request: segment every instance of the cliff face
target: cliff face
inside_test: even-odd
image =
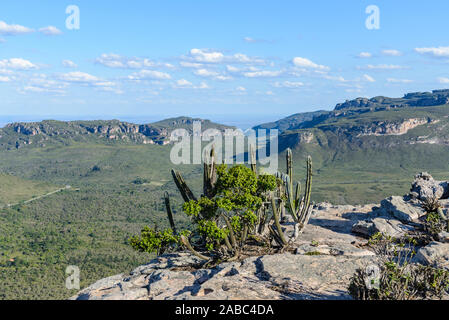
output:
[[[52,141],[67,142],[71,140],[80,141],[85,141],[89,139],[104,139],[107,141],[120,141],[137,144],[158,144],[163,145],[168,144],[171,132],[176,129],[186,129],[189,134],[192,134],[194,121],[200,121],[202,125],[202,130],[213,127],[223,132],[227,129],[235,129],[231,127],[213,123],[208,120],[180,117],[149,124],[136,124],[124,122],[116,120],[106,121],[73,121],[69,122],[55,121],[46,121],[30,123],[10,123],[0,130],[0,147],[13,148],[20,148],[28,145],[32,145],[43,147]]]
[[[401,135],[405,134],[410,130],[418,126],[426,124],[432,122],[427,119],[405,119],[407,120],[393,122],[381,121],[375,122],[368,126],[359,127],[353,129],[360,132],[357,136],[367,136],[372,135],[376,136],[387,135]]]
[[[336,105],[335,110],[353,109],[362,108],[368,108],[391,107],[395,108],[400,107],[405,107],[436,106],[449,104],[449,90],[435,90],[431,92],[424,92],[408,93],[402,98],[375,97],[370,99],[364,98],[359,98],[341,103]]]

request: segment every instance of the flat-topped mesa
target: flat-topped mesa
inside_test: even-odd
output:
[[[235,129],[235,127],[228,126],[214,123],[209,120],[189,118],[190,117],[179,117],[148,124],[137,124],[114,120],[78,121],[64,121],[46,120],[39,122],[31,122],[27,123],[21,122],[8,124],[4,128],[0,129],[0,146],[10,146],[14,145],[18,148],[24,145],[34,144],[44,146],[44,141],[48,141],[52,137],[57,137],[65,139],[87,139],[84,137],[90,137],[105,138],[109,140],[127,141],[139,144],[159,144],[164,145],[170,143],[170,135],[173,130],[180,129],[185,129],[189,135],[193,135],[193,124],[196,120],[200,122],[203,130],[211,128],[215,128],[224,133],[226,129]]]
[[[369,99],[360,97],[353,100],[348,100],[343,103],[337,104],[335,110],[370,108],[382,108],[411,107],[444,105],[449,104],[449,89],[444,89],[442,90],[434,90],[431,92],[418,92],[405,94],[403,98],[392,98],[380,96]]]

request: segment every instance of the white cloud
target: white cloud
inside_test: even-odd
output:
[[[112,54],[103,54],[94,61],[97,63],[110,68],[133,69],[137,69],[159,67],[163,67],[172,69],[174,66],[168,63],[154,62],[149,59],[145,58],[139,58],[133,57],[133,58],[121,56],[121,55],[110,53]]]
[[[194,74],[198,76],[205,77],[214,78],[212,79],[220,80],[225,81],[223,80],[228,80],[232,79],[232,77],[220,74],[219,72],[213,71],[206,69],[199,69],[194,71]]]
[[[212,71],[205,69],[200,69],[195,71],[194,70],[194,74],[199,76],[206,77],[215,77],[219,75],[219,73],[214,71]]]
[[[362,58],[371,58],[372,56],[372,54],[368,52],[362,52],[358,54],[357,57]]]
[[[97,77],[84,72],[74,71],[76,72],[71,72],[60,75],[58,79],[69,82],[86,83],[94,83],[102,81]]]
[[[363,77],[364,80],[370,82],[375,82],[376,80],[372,77],[366,74],[364,74]]]
[[[386,49],[388,50],[383,50],[382,53],[383,55],[388,56],[401,56],[403,55],[402,52],[399,51],[394,49]]]
[[[392,70],[407,69],[408,67],[398,65],[394,65],[390,64],[391,65],[386,64],[372,65],[370,64],[364,67],[357,66],[359,67],[356,68],[360,69],[377,70]]]
[[[0,34],[7,35],[15,35],[26,34],[34,32],[34,30],[20,25],[9,25],[5,22],[4,21],[0,21]]]
[[[424,55],[428,55],[439,58],[444,57],[449,57],[449,46],[447,47],[437,47],[419,48],[415,48],[415,51],[420,54]]]
[[[38,69],[37,65],[36,65],[29,61],[21,58],[10,58],[12,59],[8,59],[0,60],[0,68],[7,68],[21,70],[25,70]]]
[[[241,86],[240,86],[236,88],[236,91],[241,92],[246,92],[247,90],[245,87]]]
[[[182,88],[201,89],[208,89],[209,87],[206,82],[202,82],[198,85],[197,86],[195,85],[191,82],[185,79],[179,79],[181,80],[177,80],[176,83],[175,88]]]
[[[190,55],[194,60],[198,62],[215,63],[222,62],[224,59],[224,54],[220,52],[216,51],[211,51],[204,49],[197,49],[195,48],[190,50]]]
[[[266,64],[266,61],[260,58],[256,57],[250,57],[245,54],[241,53],[237,53],[232,55],[226,55],[221,52],[208,49],[191,49],[188,56],[182,58],[189,60],[193,63],[212,63],[216,64],[225,63],[253,64]]]
[[[324,79],[336,81],[341,82],[345,82],[349,81],[343,78],[345,77],[339,76],[332,76],[324,74],[324,75],[321,76],[324,78]]]
[[[179,79],[181,80],[177,80],[177,82],[176,82],[178,86],[182,86],[183,87],[188,86],[186,87],[191,86],[192,86],[192,83],[190,81],[183,79]]]
[[[275,42],[271,40],[261,39],[260,38],[258,39],[250,37],[244,37],[243,40],[248,43],[271,43]]]
[[[196,63],[184,61],[181,61],[180,64],[182,67],[191,68],[202,68],[204,65],[200,63]]]
[[[62,31],[57,28],[53,26],[46,26],[48,27],[39,28],[41,29],[37,30],[45,35],[61,35],[62,33]]]
[[[78,67],[77,64],[76,65],[73,61],[69,60],[63,60],[62,63],[63,66],[67,68],[76,68]]]
[[[387,81],[387,82],[392,83],[410,83],[414,82],[413,80],[405,79],[388,78]]]
[[[244,41],[250,43],[255,43],[260,42],[256,39],[254,39],[250,37],[246,37],[245,36]]]
[[[0,82],[10,82],[11,80],[9,77],[5,76],[0,76]]]
[[[317,64],[308,59],[300,57],[295,57],[293,60],[293,64],[297,67],[314,69],[323,70],[329,70],[330,68],[326,66]]]
[[[142,70],[138,72],[136,72],[128,76],[128,79],[133,80],[146,80],[150,79],[157,80],[166,80],[171,79],[171,78],[170,74],[158,71],[148,70]]]
[[[264,71],[260,71],[244,72],[243,75],[244,77],[251,78],[257,78],[262,77],[260,78],[267,77],[276,77],[280,76],[283,72],[284,71],[276,70],[278,71],[262,70]]]
[[[285,81],[283,82],[275,82],[273,85],[278,88],[288,88],[292,89],[299,88],[304,86],[304,83],[302,82],[297,82]]]
[[[437,79],[439,83],[444,84],[449,84],[449,78],[445,77],[440,77]]]

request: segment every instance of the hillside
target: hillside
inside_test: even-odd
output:
[[[430,92],[405,94],[403,98],[376,97],[371,99],[361,98],[337,104],[334,110],[314,115],[306,112],[303,118],[296,115],[279,120],[274,127],[270,123],[258,127],[272,127],[280,130],[279,144],[281,152],[289,148],[293,149],[295,159],[302,159],[310,153],[313,157],[317,171],[315,180],[318,185],[315,195],[318,199],[340,203],[367,203],[378,199],[382,196],[386,196],[385,191],[395,194],[400,194],[407,191],[408,186],[406,182],[416,171],[425,170],[429,171],[439,178],[447,178],[449,167],[447,156],[449,152],[449,105],[445,104],[449,98],[449,90],[437,90]],[[298,166],[297,170],[303,170],[302,166]]]
[[[202,119],[185,117],[177,117],[149,124],[144,124],[140,125],[117,120],[103,121],[72,121],[68,122],[49,120],[40,122],[22,123],[10,123],[0,130],[0,149],[4,149],[8,150],[26,147],[45,147],[51,145],[67,145],[76,142],[105,142],[131,144],[155,144],[164,145],[169,143],[170,134],[173,130],[182,128],[192,132],[192,126],[194,121],[200,121],[202,125],[202,129],[215,128],[221,130],[234,127],[226,126]]]

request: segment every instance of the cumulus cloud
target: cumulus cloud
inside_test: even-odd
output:
[[[325,79],[330,80],[331,80],[339,82],[345,82],[349,81],[344,78],[345,77],[339,76],[333,76],[324,74],[324,75],[321,76]]]
[[[302,82],[295,82],[289,81],[286,81],[282,82],[275,82],[273,85],[278,88],[287,88],[294,89],[299,88],[304,86],[304,83]]]
[[[222,74],[218,73],[220,72],[213,71],[206,69],[202,68],[204,69],[199,69],[194,71],[194,74],[201,77],[207,77],[212,78],[218,80],[228,80],[232,79],[232,77]]]
[[[410,83],[414,82],[413,80],[405,79],[389,78],[388,77],[387,82],[392,83]]]
[[[60,79],[64,81],[70,82],[85,83],[94,83],[102,81],[97,77],[84,72],[74,71],[76,72],[71,72],[60,75],[59,78]]]
[[[409,67],[404,66],[388,64],[384,64],[374,65],[369,64],[369,65],[363,67],[359,66],[357,67],[358,69],[377,70],[393,70],[406,69]]]
[[[437,79],[439,83],[444,84],[449,84],[449,78],[445,77],[440,77]]]
[[[362,52],[358,54],[357,57],[360,58],[371,58],[372,56],[372,54],[368,52]]]
[[[199,76],[206,77],[214,77],[219,75],[219,73],[214,71],[212,71],[205,69],[199,69],[195,71],[194,70],[194,74]]]
[[[3,21],[0,21],[0,34],[7,35],[11,36],[14,35],[26,34],[34,32],[34,30],[21,25],[13,24],[15,25],[10,25]]]
[[[168,63],[163,63],[151,61],[150,59],[133,57],[133,58],[123,56],[116,54],[112,53],[110,54],[103,54],[95,60],[95,63],[111,68],[132,69],[138,69],[147,68],[160,67],[173,68],[174,66]]]
[[[62,33],[62,31],[57,28],[53,26],[46,26],[48,27],[39,28],[41,29],[37,30],[45,35],[49,35],[47,36],[54,35],[61,35]]]
[[[230,63],[253,64],[264,64],[267,62],[261,58],[255,57],[251,57],[246,54],[238,53],[231,55],[226,55],[221,52],[208,49],[191,49],[187,57],[182,58],[189,60],[194,63],[207,63],[211,64]]]
[[[63,66],[67,68],[76,68],[78,67],[77,64],[76,65],[73,61],[69,60],[63,60],[62,63]]]
[[[403,55],[401,51],[393,49],[386,49],[388,50],[384,50],[380,53],[382,53],[382,55],[387,56],[401,56]]]
[[[420,54],[424,55],[428,55],[434,57],[441,58],[445,58],[449,57],[449,46],[447,47],[433,47],[415,48],[415,51]]]
[[[20,58],[10,58],[12,59],[8,59],[0,60],[0,68],[6,68],[20,70],[27,70],[38,69],[38,66],[27,60]]]
[[[212,51],[204,49],[199,49],[195,48],[190,50],[190,55],[194,60],[198,62],[215,63],[222,62],[224,59],[224,54],[220,52],[216,51]]]
[[[370,75],[364,74],[363,76],[363,80],[367,81],[368,82],[375,82],[376,80],[372,77]]]
[[[180,64],[182,67],[189,68],[201,68],[205,65],[204,64],[198,63],[189,62],[185,61],[181,61]]]
[[[293,62],[294,66],[302,68],[311,69],[325,70],[329,70],[330,68],[326,66],[317,64],[306,58],[299,57],[295,57],[294,59],[293,57]]]
[[[158,71],[150,70],[142,70],[129,75],[128,78],[130,80],[166,80],[171,79],[171,78],[170,74]]]
[[[5,76],[0,76],[0,82],[10,82],[11,80],[9,77]]]
[[[263,70],[261,71],[257,71],[245,72],[242,74],[244,77],[251,78],[260,78],[273,77],[277,77],[279,76],[284,72],[280,70],[270,71],[272,70]]]

